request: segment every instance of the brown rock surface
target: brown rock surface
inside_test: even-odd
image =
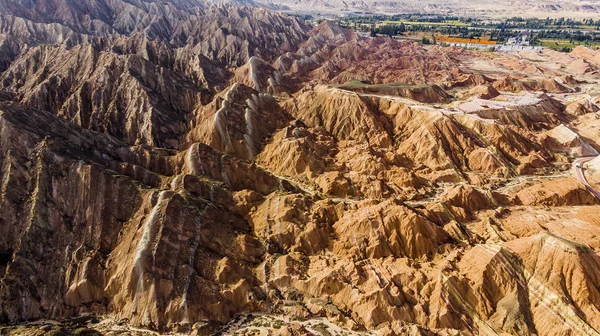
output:
[[[597,204],[598,200],[586,190],[585,186],[580,184],[572,178],[559,179],[546,181],[535,184],[520,191],[516,195],[517,199],[524,205],[538,205],[555,206],[576,205]]]
[[[481,99],[492,99],[500,95],[500,94],[493,85],[479,85],[475,87],[474,87],[468,91],[468,95],[477,97]]]
[[[285,103],[284,108],[295,117],[304,121],[308,126],[313,127],[321,126],[339,140],[349,140],[368,141],[370,145],[381,147],[387,147],[391,145],[391,140],[387,129],[386,120],[381,118],[376,111],[371,110],[367,103],[359,95],[334,88],[320,86],[312,90],[305,92]]]
[[[597,335],[600,330],[599,202],[577,177],[574,159],[595,155],[600,148],[599,120],[593,84],[598,62],[597,51],[579,48],[570,54],[542,53],[494,54],[380,38],[366,38],[326,21],[311,30],[302,20],[267,10],[189,0],[155,1],[8,1],[0,2],[0,198],[0,323],[25,325],[0,327],[0,334],[80,333],[151,334],[155,331],[188,334],[372,335]],[[584,164],[581,172],[593,187],[599,187],[597,158]]]
[[[513,92],[526,91],[541,91],[549,93],[563,93],[568,92],[571,90],[565,86],[554,79],[545,78],[537,80],[538,79],[516,80],[510,77],[494,82],[493,84],[496,89],[500,91],[509,91]]]
[[[210,104],[203,106],[195,112],[196,116],[190,127],[191,131],[185,139],[185,143],[202,142],[222,152],[235,155],[240,158],[252,160],[261,150],[263,141],[277,130],[287,124],[292,118],[278,105],[276,100],[268,94],[264,94],[241,84],[235,83],[224,91],[223,95],[218,95]]]

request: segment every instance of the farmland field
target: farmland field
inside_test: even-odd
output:
[[[388,20],[386,21],[382,21],[383,24],[400,24],[402,23],[406,25],[419,25],[440,26],[453,26],[466,27],[470,25],[467,23],[456,20],[450,20],[443,22],[438,22],[416,21],[398,21]]]

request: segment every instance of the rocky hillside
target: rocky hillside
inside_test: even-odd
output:
[[[0,266],[0,323],[0,333],[9,335],[142,333],[320,335],[598,335],[600,331],[600,202],[583,182],[574,161],[597,187],[596,160],[600,146],[600,109],[596,75],[600,67],[600,53],[582,47],[567,55],[545,50],[536,56],[481,53],[381,38],[364,38],[327,22],[312,28],[300,20],[265,9],[191,1],[10,1],[0,3]]]
[[[168,44],[169,48],[187,47],[199,55],[204,55],[226,66],[239,66],[255,55],[267,59],[276,55],[283,51],[292,51],[296,45],[304,39],[307,28],[303,23],[296,19],[259,8],[233,6],[228,4],[211,5],[205,1],[195,0],[162,1],[148,0],[129,1],[119,0],[85,0],[81,1],[47,0],[33,2],[22,0],[7,0],[0,3],[0,34],[6,34],[8,38],[22,41],[18,47],[22,48],[32,44],[63,44],[70,46],[84,42],[102,43],[115,37],[142,34],[147,41],[160,40]]]

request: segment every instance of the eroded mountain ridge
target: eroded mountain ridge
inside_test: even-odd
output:
[[[66,318],[88,314],[126,320],[129,325],[165,331],[251,333],[249,313],[284,321],[260,327],[282,334],[319,333],[304,321],[318,318],[340,333],[425,334],[597,335],[600,328],[600,263],[598,238],[600,223],[598,200],[570,174],[573,158],[598,156],[600,141],[597,85],[600,53],[581,47],[566,55],[548,50],[508,55],[423,45],[386,38],[363,38],[328,22],[312,28],[297,19],[263,9],[191,2],[82,1],[73,6],[63,1],[6,1],[1,5],[0,142],[0,318],[6,323]],[[598,187],[597,158],[586,165],[589,181]]]

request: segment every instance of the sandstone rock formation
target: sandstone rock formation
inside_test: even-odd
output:
[[[327,335],[597,335],[600,330],[599,201],[575,174],[584,174],[592,187],[599,187],[598,159],[588,160],[580,171],[573,163],[577,158],[597,155],[600,148],[598,98],[592,86],[600,52],[579,48],[567,55],[546,51],[535,55],[489,54],[380,38],[366,38],[326,21],[312,28],[299,19],[263,9],[191,0],[157,1],[8,1],[0,3],[0,268],[0,323],[17,325],[0,328],[2,334],[57,332],[78,334],[178,332],[195,335],[220,334]]]
[[[39,109],[50,111],[85,128],[109,134],[132,144],[142,144],[161,147],[175,148],[179,137],[185,129],[185,113],[201,102],[203,91],[185,77],[155,65],[138,55],[125,56],[98,50],[93,46],[83,44],[72,48],[45,46],[33,48],[12,64],[3,74],[1,80],[3,90],[10,92],[14,101]]]
[[[468,91],[468,95],[472,96],[476,96],[478,98],[487,100],[495,98],[501,94],[498,91],[494,86],[490,85],[479,85],[475,87]]]
[[[278,129],[287,124],[292,118],[280,107],[275,99],[269,94],[264,94],[254,90],[242,84],[237,83],[224,90],[224,94],[219,94],[210,104],[200,107],[200,110],[195,112],[197,118],[193,121],[186,139],[187,143],[201,142],[225,153],[235,155],[240,158],[252,160],[260,152],[263,141]]]

